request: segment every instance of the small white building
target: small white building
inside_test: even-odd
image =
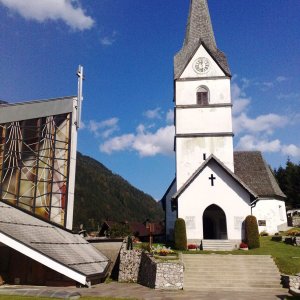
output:
[[[162,199],[166,214],[166,235],[168,240],[173,238],[174,223],[177,218],[183,218],[186,222],[188,243],[194,242],[199,243],[204,240],[229,240],[232,245],[236,245],[244,238],[243,223],[246,217],[251,214],[257,216],[259,231],[276,232],[287,223],[284,200],[285,196],[280,189],[269,167],[264,160],[260,152],[233,152],[232,106],[230,89],[231,75],[226,56],[217,48],[212,27],[208,8],[206,0],[191,0],[190,10],[184,43],[182,48],[174,57],[174,82],[175,124],[176,130],[175,141],[176,163],[176,176]]]

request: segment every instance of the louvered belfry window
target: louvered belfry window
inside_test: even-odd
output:
[[[197,92],[197,104],[203,106],[208,105],[208,90],[206,88],[202,87],[200,87]]]

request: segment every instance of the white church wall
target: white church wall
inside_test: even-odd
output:
[[[229,104],[231,103],[230,84],[230,79],[228,78],[220,79],[222,78],[212,79],[206,79],[186,81],[176,81],[176,105],[196,105],[196,92],[200,86],[204,86],[208,88],[209,92],[209,104],[225,104],[223,103]]]
[[[257,218],[259,225],[262,224],[259,228],[259,232],[265,231],[270,234],[273,234],[279,231],[278,225],[280,229],[285,227],[287,224],[287,220],[285,202],[280,200],[272,199],[263,199],[258,201],[256,205],[252,211],[253,215]]]
[[[188,179],[200,166],[204,162],[203,155],[205,153],[207,159],[212,153],[225,164],[229,169],[233,171],[233,148],[232,137],[228,136],[221,137],[206,137],[178,138],[176,140],[176,163],[177,185],[179,189]]]
[[[185,69],[180,77],[181,78],[189,78],[208,77],[221,76],[225,76],[225,74],[205,49],[202,44],[201,45]],[[193,67],[194,62],[198,57],[203,57],[208,59],[210,64],[209,68],[207,72],[203,74],[200,74],[196,73]]]
[[[171,199],[174,194],[175,194],[177,190],[176,185],[176,180],[171,187],[169,191],[166,196],[166,225],[165,223],[166,228],[166,232],[167,240],[173,240],[174,231],[174,227],[177,216],[177,212],[176,211],[172,211],[171,203]]]
[[[234,130],[232,128],[231,113],[231,107],[207,107],[176,109],[176,134],[187,134],[200,133],[204,134],[219,133],[230,133]]]
[[[243,236],[242,224],[246,217],[251,213],[250,202],[250,195],[229,175],[219,166],[215,163],[211,161],[190,185],[186,189],[180,196],[178,200],[178,217],[185,219],[187,227],[187,238],[191,241],[200,241],[203,237],[203,214],[206,208],[213,204],[218,205],[224,212],[226,216],[228,240],[241,240]],[[211,182],[209,179],[212,173],[216,178],[214,181],[214,186],[211,186]]]

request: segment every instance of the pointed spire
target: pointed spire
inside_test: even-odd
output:
[[[206,46],[212,50],[216,50],[217,48],[215,39],[212,25],[208,7],[207,0],[191,0],[188,20],[184,45],[188,45],[190,43],[194,43],[200,40],[205,43]]]
[[[193,54],[197,50],[201,43],[204,43],[207,49],[222,69],[227,76],[231,76],[230,71],[225,54],[218,49],[216,43],[211,21],[208,7],[207,0],[190,0],[190,8],[184,43],[182,49],[175,55],[174,60],[174,78],[177,79],[180,77],[186,66],[189,62]]]

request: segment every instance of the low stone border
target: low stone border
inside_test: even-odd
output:
[[[128,250],[125,249],[125,245],[123,245],[120,252],[120,260],[119,275],[118,282],[134,282],[151,288],[167,290],[168,289],[183,289],[184,266],[180,259],[175,261],[164,261],[158,260],[151,256],[150,254],[138,249]]]
[[[284,275],[286,274],[281,275],[281,279],[283,287],[288,288],[290,293],[295,296],[300,296],[300,273],[299,273],[294,276],[292,275]]]

